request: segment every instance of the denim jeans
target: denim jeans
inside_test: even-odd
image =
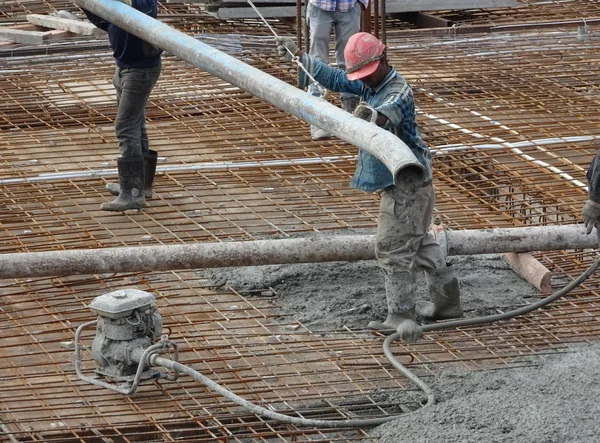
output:
[[[115,130],[119,145],[120,157],[125,158],[141,158],[144,152],[148,152],[149,144],[145,121],[145,112],[149,96],[159,77],[161,70],[161,64],[151,68],[116,68],[113,83],[116,89],[118,110],[115,122]]]

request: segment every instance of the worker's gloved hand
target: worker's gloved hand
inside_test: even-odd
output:
[[[288,61],[292,61],[297,54],[299,49],[295,42],[291,38],[287,37],[276,37],[277,47],[279,55]]]
[[[590,199],[588,199],[583,209],[583,216],[584,224],[586,228],[586,234],[590,234],[595,226],[599,225],[600,219],[600,204]]]
[[[129,6],[132,6],[132,0],[116,0],[119,1]]]
[[[377,111],[372,107],[365,102],[360,102],[355,109],[353,113],[354,116],[372,123],[376,123],[378,115]]]
[[[396,329],[396,331],[404,341],[411,343],[418,341],[422,337],[423,333],[422,329],[414,320],[408,319],[403,319],[399,324]]]

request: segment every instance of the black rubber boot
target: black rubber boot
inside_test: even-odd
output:
[[[143,160],[144,164],[144,194],[146,199],[149,199],[153,197],[152,186],[156,172],[157,158],[157,152],[153,150],[149,150],[149,152],[144,154]],[[117,183],[107,183],[106,188],[110,194],[118,196],[120,192],[120,185]]]
[[[417,304],[417,313],[426,318],[436,320],[459,318],[463,316],[463,310],[460,301],[460,293],[458,281],[454,269],[450,266],[439,269],[426,270],[426,276],[431,302],[421,301]]]
[[[120,193],[117,198],[111,202],[101,204],[101,210],[120,212],[131,209],[141,209],[148,206],[145,200],[144,191],[144,172],[142,159],[127,159],[119,158],[117,161],[119,176]]]
[[[156,171],[158,154],[155,150],[150,150],[146,153],[144,153],[144,180],[145,198],[151,198],[153,194],[152,191],[152,187],[154,180]]]

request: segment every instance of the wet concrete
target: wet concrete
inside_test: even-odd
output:
[[[531,443],[598,442],[600,433],[597,417],[600,411],[596,397],[600,394],[600,345],[573,347],[563,354],[524,357],[518,364],[523,367],[470,372],[447,365],[432,379],[426,380],[436,394],[437,402],[431,408],[370,430],[370,437],[382,443],[412,442],[417,443]],[[277,293],[276,301],[281,307],[282,313],[292,314],[312,331],[332,331],[343,328],[363,330],[370,320],[382,320],[386,313],[386,307],[382,273],[374,261],[350,263],[305,264],[248,268],[228,268],[203,271],[216,287],[227,284],[243,292],[272,287]],[[513,272],[499,255],[450,257],[459,277],[462,300],[466,317],[476,317],[513,309],[538,300],[538,291]],[[419,297],[425,298],[424,278],[420,275]]]

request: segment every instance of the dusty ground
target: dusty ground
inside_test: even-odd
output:
[[[437,403],[428,409],[373,429],[370,433],[382,443],[413,442],[469,443],[482,442],[513,443],[540,442],[555,443],[600,441],[600,427],[597,419],[600,409],[597,399],[600,391],[600,346],[574,347],[564,354],[528,357],[524,367],[491,371],[459,372],[447,370],[428,382],[436,394]],[[297,319],[312,330],[329,331],[341,328],[363,329],[370,320],[385,317],[385,300],[382,274],[375,262],[304,264],[250,268],[232,268],[206,271],[206,275],[216,286],[229,285],[242,292],[272,287],[277,293],[276,300],[283,312],[294,313]],[[511,309],[538,299],[538,291],[523,280],[497,255],[449,257],[459,275],[463,302],[467,318]]]

